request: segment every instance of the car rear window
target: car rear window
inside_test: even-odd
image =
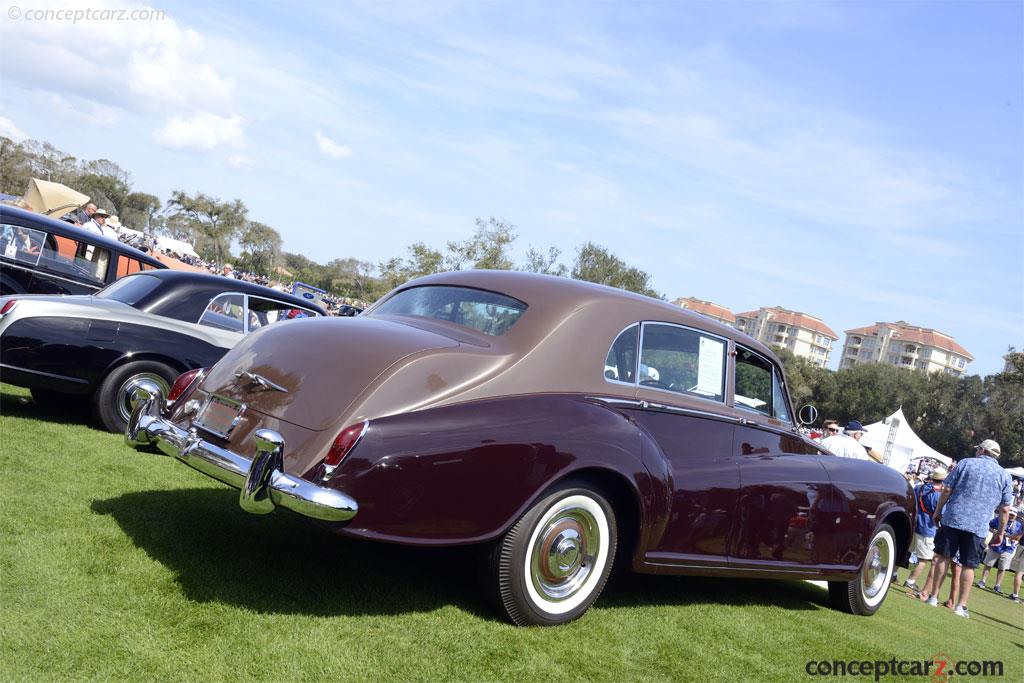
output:
[[[162,281],[158,278],[143,274],[125,276],[94,295],[98,298],[117,300],[133,306],[157,288]]]
[[[489,291],[465,287],[433,285],[427,285],[407,289],[397,293],[373,310],[374,314],[423,317],[450,322],[477,330],[491,336],[503,336],[519,319],[528,306],[523,302],[508,296]]]

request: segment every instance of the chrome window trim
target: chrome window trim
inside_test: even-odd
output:
[[[634,400],[610,397],[588,395],[584,398],[614,406],[625,407],[637,409],[680,414],[711,419],[738,424],[742,424],[746,422],[743,418],[725,414],[658,403],[652,403],[642,400]]]
[[[211,304],[217,299],[222,296],[231,295],[237,295],[243,297],[243,312],[245,309],[245,294],[238,291],[225,291],[217,294],[210,298],[207,303],[195,324],[202,325],[201,321],[206,312],[208,312]],[[214,329],[222,329],[211,325],[206,325],[209,327],[214,327]],[[245,322],[243,317],[243,331],[245,328]],[[232,330],[223,330],[228,332],[232,332]]]
[[[782,423],[792,425],[793,423],[791,419],[785,421],[781,420],[775,415],[774,402],[774,386],[773,384],[772,399],[772,410],[768,413],[764,413],[753,408],[739,404],[735,404],[735,386],[733,387],[734,397],[734,408],[745,410],[764,417],[778,420]],[[772,370],[773,382],[776,374],[779,374],[781,381],[781,373],[778,366],[768,357],[744,345],[737,343],[736,345],[737,349],[741,348],[746,351],[760,358],[766,362]],[[789,401],[788,393],[785,389],[785,383],[781,382],[783,393],[787,401]],[[738,363],[738,349],[735,357],[735,362]],[[790,414],[793,414],[792,407],[793,406],[789,405]]]
[[[638,379],[638,373],[639,359],[642,336],[642,321],[638,321],[628,325],[620,330],[614,337],[612,344],[610,346],[605,358],[607,360],[608,355],[614,347],[620,337],[628,330],[634,327],[640,327],[637,336],[637,349],[634,367],[634,377]],[[609,379],[602,369],[602,376],[605,382],[618,385],[627,386],[637,386],[637,382],[628,382],[620,380]]]
[[[653,320],[647,321],[641,321],[640,344],[637,355],[637,369],[635,373],[637,377],[637,386],[649,390],[658,391],[675,396],[684,396],[702,400],[719,405],[728,405],[726,401],[728,389],[730,339],[722,336],[693,327],[676,323],[665,322]],[[689,392],[668,390],[656,387],[639,384],[639,366],[643,350],[644,330],[648,324],[676,327],[718,340],[723,342],[723,356],[722,387],[721,400]],[[698,373],[699,371],[699,357],[698,359]]]

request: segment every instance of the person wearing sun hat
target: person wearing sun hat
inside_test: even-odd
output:
[[[917,564],[903,585],[912,590],[917,590],[916,580],[926,565],[931,562],[934,556],[934,540],[937,530],[937,526],[932,518],[941,494],[942,482],[947,478],[947,470],[942,467],[935,467],[929,476],[929,480],[918,485],[914,489],[916,509],[916,525],[911,552],[918,558]],[[929,585],[926,579],[925,586]]]
[[[999,444],[991,439],[986,439],[976,446],[976,457],[961,460],[945,480],[942,493],[933,516],[934,522],[942,524],[935,537],[935,559],[936,585],[931,594],[938,595],[951,559],[959,551],[961,564],[960,591],[954,612],[957,616],[968,617],[967,604],[974,578],[974,571],[980,562],[984,539],[989,529],[989,520],[993,510],[997,510],[997,528],[992,538],[993,543],[1002,544],[1013,498],[1011,477],[997,462],[1001,452]]]
[[[82,225],[82,228],[99,235],[117,239],[117,234],[115,230],[105,226],[106,221],[110,216],[109,212],[104,209],[96,209],[93,213],[91,219],[86,223]]]

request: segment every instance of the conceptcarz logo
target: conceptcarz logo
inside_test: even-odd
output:
[[[879,681],[884,677],[911,677],[916,676],[926,678],[935,683],[944,683],[952,679],[976,677],[1004,677],[1004,665],[1003,661],[987,660],[956,660],[945,654],[936,654],[929,658],[917,660],[899,660],[894,657],[889,660],[809,660],[805,666],[805,673],[810,676],[821,677],[864,677]]]

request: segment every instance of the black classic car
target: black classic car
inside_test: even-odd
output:
[[[44,294],[91,294],[123,276],[148,270],[163,269],[167,266],[148,254],[115,240],[95,234],[75,225],[11,206],[0,204],[0,295],[33,293]]]
[[[284,321],[324,315],[322,308],[289,294],[231,278],[171,270],[155,270],[123,277],[93,296],[56,296],[22,295],[0,297],[0,377],[4,382],[29,388],[39,404],[62,405],[70,395],[90,399],[95,416],[110,431],[123,431],[130,413],[128,399],[132,388],[144,383],[165,398],[180,373],[211,366],[250,331]]]
[[[882,605],[896,566],[907,566],[914,521],[914,494],[900,472],[876,463],[835,457],[802,435],[788,395],[782,364],[767,346],[730,327],[655,299],[565,278],[501,271],[465,271],[428,276],[403,285],[353,319],[323,318],[289,328],[273,326],[245,338],[204,375],[191,381],[171,407],[139,390],[126,436],[131,445],[154,444],[161,452],[240,490],[239,505],[255,515],[286,507],[344,536],[415,545],[479,547],[484,587],[498,610],[516,624],[560,624],[582,615],[599,596],[613,565],[645,573],[826,580],[835,607],[868,616]]]

